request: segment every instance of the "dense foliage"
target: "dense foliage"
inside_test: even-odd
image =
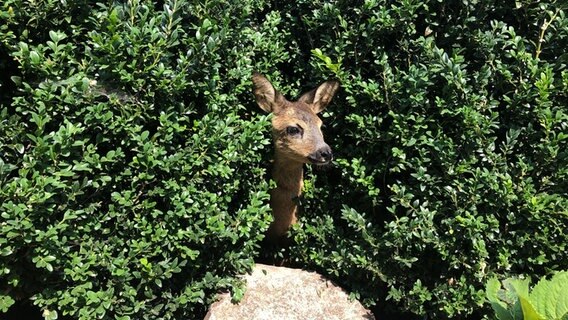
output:
[[[233,277],[250,269],[269,221],[267,163],[271,156],[269,117],[257,108],[250,92],[252,70],[263,71],[286,96],[293,97],[330,77],[342,81],[342,89],[324,115],[325,135],[337,158],[333,167],[318,172],[308,170],[302,207],[304,214],[293,234],[296,243],[286,251],[267,254],[285,254],[293,264],[318,270],[335,279],[380,314],[405,312],[430,318],[479,317],[492,313],[484,302],[484,285],[489,278],[525,274],[540,276],[568,267],[568,147],[568,21],[566,4],[560,1],[299,1],[291,2],[246,0],[236,1],[40,1],[5,0],[0,7],[0,311],[6,311],[17,301],[31,297],[49,319],[61,314],[77,318],[158,319],[201,318],[217,290],[228,288],[239,296],[243,285]]]
[[[188,318],[203,314],[219,288],[230,288],[239,293],[243,286],[232,277],[249,270],[269,220],[268,187],[262,160],[263,150],[269,143],[269,124],[266,115],[247,112],[249,85],[247,78],[253,68],[249,63],[254,40],[251,34],[229,32],[234,28],[242,28],[243,21],[227,21],[228,25],[212,22],[207,16],[246,16],[247,8],[239,6],[207,6],[175,1],[156,8],[152,2],[135,1],[108,5],[77,2],[44,1],[40,5],[25,1],[8,1],[3,4],[3,17],[8,22],[2,29],[4,86],[0,140],[1,257],[2,309],[6,310],[14,300],[33,295],[34,302],[45,308],[46,318],[54,318],[56,313],[84,319],[107,318],[127,319]]]
[[[437,319],[475,313],[478,319],[483,313],[483,285],[489,275],[542,274],[568,267],[566,256],[568,237],[568,76],[566,48],[568,44],[568,19],[563,8],[554,3],[474,1],[470,2],[407,1],[386,6],[378,1],[366,1],[357,8],[338,3],[303,8],[302,25],[296,20],[289,25],[306,26],[305,34],[314,48],[313,68],[330,69],[341,79],[344,89],[341,105],[330,109],[328,134],[339,154],[338,165],[325,180],[314,181],[315,188],[310,192],[303,226],[296,236],[299,244],[292,251],[300,263],[308,263],[337,276],[367,302],[380,301],[383,312],[391,305],[385,299],[400,302],[405,310]]]

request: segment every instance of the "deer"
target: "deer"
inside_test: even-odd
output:
[[[296,101],[290,101],[277,91],[268,79],[260,73],[254,72],[252,77],[253,85],[253,92],[258,106],[263,110],[272,114],[272,135],[274,146],[274,156],[272,168],[272,178],[276,183],[276,187],[270,190],[270,206],[272,210],[273,220],[268,229],[266,237],[270,242],[277,243],[286,242],[288,231],[298,221],[298,200],[302,193],[304,164],[310,164],[321,166],[329,164],[333,159],[333,154],[329,145],[325,143],[321,129],[322,121],[318,116],[329,104],[340,85],[338,81],[329,80],[321,84],[316,88],[304,94]]]

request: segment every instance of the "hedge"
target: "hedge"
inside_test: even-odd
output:
[[[3,16],[8,22],[2,31],[3,53],[3,86],[13,87],[3,95],[1,134],[1,247],[2,307],[4,311],[16,300],[31,297],[49,320],[61,314],[81,319],[167,319],[200,318],[218,290],[228,288],[239,294],[244,286],[234,277],[249,270],[269,221],[268,186],[262,159],[269,141],[269,123],[266,116],[248,111],[249,84],[246,79],[252,69],[249,63],[255,33],[230,33],[248,23],[244,20],[226,20],[226,26],[207,17],[246,16],[250,10],[239,5],[169,2],[158,8],[151,2],[101,3],[46,1],[35,5],[27,1],[8,1],[3,4]],[[233,47],[232,42],[243,43],[242,47]]]
[[[539,277],[567,269],[568,219],[568,54],[567,5],[560,1],[314,1],[146,1],[41,1],[5,0],[0,6],[0,309],[1,313],[28,299],[41,308],[45,319],[67,316],[80,319],[201,319],[218,290],[231,290],[237,300],[245,290],[237,275],[250,271],[255,259],[280,256],[293,265],[316,270],[331,278],[376,311],[377,316],[396,315],[430,319],[490,317],[491,309],[484,301],[485,282],[522,274]],[[335,150],[336,162],[326,170],[307,169],[301,222],[291,231],[295,243],[285,249],[266,247],[261,241],[271,220],[268,197],[271,153],[270,117],[258,110],[251,93],[251,74],[255,70],[265,74],[288,97],[294,97],[331,77],[340,80],[343,87],[323,116],[325,141]]]

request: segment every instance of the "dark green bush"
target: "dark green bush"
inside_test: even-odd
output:
[[[319,174],[312,184],[316,186],[306,194],[304,225],[297,229],[297,246],[290,250],[300,265],[308,264],[333,276],[368,303],[380,302],[378,309],[385,313],[394,301],[400,303],[399,308],[436,319],[471,315],[478,319],[488,311],[482,307],[484,296],[483,285],[492,274],[502,277],[517,274],[544,275],[568,267],[566,255],[568,240],[568,76],[566,48],[568,44],[568,19],[565,15],[566,5],[554,2],[430,1],[404,1],[395,3],[365,1],[355,6],[342,1],[323,4],[306,3],[299,10],[305,15],[290,14],[289,28],[306,27],[302,35],[314,50],[310,65],[316,74],[333,72],[342,81],[344,90],[339,105],[329,108],[328,142],[337,149],[337,166],[327,174]]]
[[[233,277],[250,269],[269,221],[267,163],[271,156],[269,119],[258,110],[249,91],[252,69],[265,73],[290,98],[332,76],[341,80],[343,89],[324,114],[324,132],[337,157],[335,166],[325,171],[307,172],[302,220],[294,232],[296,243],[288,252],[294,264],[316,269],[332,277],[369,305],[377,304],[378,313],[407,312],[432,318],[489,316],[490,310],[483,305],[485,281],[494,276],[502,278],[522,273],[540,276],[568,267],[565,255],[568,238],[568,90],[566,5],[559,1],[324,1],[169,1],[75,2],[5,0],[0,6],[0,209],[0,309],[5,312],[15,301],[31,297],[49,319],[57,313],[85,319],[100,318],[201,318],[216,291],[226,287],[241,295],[243,286]]]
[[[218,290],[228,287],[239,294],[243,286],[233,277],[249,270],[269,220],[268,185],[262,160],[269,142],[269,122],[266,116],[248,111],[251,65],[257,33],[269,32],[271,20],[254,31],[245,17],[259,4],[253,2],[230,5],[211,2],[204,4],[170,1],[158,6],[151,1],[132,1],[107,5],[83,2],[78,3],[7,1],[2,6],[2,85],[12,89],[3,91],[0,128],[1,233],[0,244],[1,308],[4,312],[17,300],[33,295],[34,303],[44,308],[46,318],[55,318],[58,313],[84,319],[104,318],[131,319],[176,319],[201,317]],[[267,35],[265,41],[270,44],[274,39]]]

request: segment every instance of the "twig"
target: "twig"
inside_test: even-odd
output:
[[[544,22],[541,28],[540,34],[535,57],[538,59],[542,50],[541,51],[541,46],[544,41],[544,36],[545,32],[550,25],[555,19],[559,13],[560,9],[557,9],[556,11],[550,20],[551,21],[547,21],[545,17]]]

